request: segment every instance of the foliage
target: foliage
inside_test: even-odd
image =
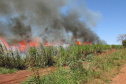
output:
[[[3,74],[11,73],[10,74],[18,71],[16,70],[18,69],[9,69],[1,67],[0,68],[0,72]]]
[[[23,58],[21,58],[21,56],[17,53],[11,51],[7,51],[5,52],[1,55],[0,56],[0,66],[2,67],[11,68],[9,69],[15,68],[20,69],[24,69],[28,66],[26,66],[27,59]]]
[[[123,49],[123,46],[121,45],[111,45],[112,48],[117,49]]]
[[[2,45],[0,45],[0,67],[3,67],[13,69],[13,68],[20,69],[25,69],[29,67],[29,66],[31,67],[33,72],[34,72],[34,75],[31,80],[27,81],[26,84],[32,84],[30,83],[40,84],[49,83],[54,84],[58,83],[59,84],[65,83],[66,84],[74,84],[86,83],[90,81],[92,79],[99,78],[100,80],[102,74],[105,72],[109,72],[113,67],[114,66],[118,66],[122,65],[118,62],[115,62],[124,58],[126,58],[125,55],[116,53],[116,54],[110,56],[102,57],[96,57],[94,56],[95,54],[104,52],[109,50],[113,48],[119,49],[123,49],[124,48],[120,45],[106,45],[98,44],[96,45],[71,45],[67,48],[63,48],[62,46],[55,47],[51,46],[47,46],[47,47],[40,45],[38,48],[34,47],[30,47],[28,52],[27,52],[24,57],[20,52],[17,51],[13,52],[10,50],[4,49]],[[43,68],[49,66],[55,66],[60,67],[59,70],[53,72],[53,74],[47,76],[41,77],[40,76],[37,68],[35,67]],[[62,68],[64,66],[69,66],[69,70],[68,68],[67,70]],[[88,68],[86,68],[86,64],[83,63],[89,63]],[[3,71],[6,73],[4,69]],[[9,72],[11,72],[10,70]]]
[[[82,46],[76,45],[71,45],[67,48],[63,48],[62,46],[55,47],[51,46],[47,46],[47,47],[40,45],[38,48],[34,47],[30,47],[28,53],[24,54],[26,55],[21,55],[23,54],[17,51],[12,52],[11,50],[7,50],[5,47],[5,50],[1,44],[0,47],[0,66],[3,67],[10,68],[10,69],[14,68],[19,69],[25,69],[29,67],[30,66],[34,67],[38,67],[43,68],[49,66],[69,66],[73,67],[73,63],[78,63],[78,61],[82,61],[80,62],[86,61],[86,59],[90,61],[93,57],[93,54],[100,53],[101,53],[105,50],[109,50],[109,49],[117,47],[115,44],[115,46],[107,45],[98,44],[96,45],[80,45]]]
[[[126,47],[126,40],[123,40],[122,43],[123,46]]]
[[[123,46],[126,47],[126,34],[122,34],[124,35],[120,35],[117,37],[117,41],[121,41]]]
[[[54,51],[53,47],[43,47],[42,45],[38,48],[40,49],[34,48],[36,47],[31,47],[29,50],[30,62],[33,62],[31,64],[33,65],[31,66],[36,66],[44,68],[46,66],[52,66],[54,62],[53,58],[54,56]]]
[[[118,70],[118,67],[120,67],[125,64],[126,58],[126,53],[125,51],[126,49],[120,49],[113,53],[108,55],[102,56],[100,56],[92,58],[92,60],[83,66],[81,63],[83,63],[79,60],[77,60],[72,63],[72,67],[71,65],[70,68],[66,68],[60,67],[59,68],[57,71],[53,71],[51,74],[42,76],[40,79],[40,84],[86,84],[84,83],[94,84],[94,82],[99,84],[100,82],[100,84],[109,83],[112,81],[110,80],[113,75],[114,75],[116,71],[114,73],[113,70],[114,69]],[[24,84],[29,84],[33,83],[34,84],[34,83],[39,84],[37,83],[36,83],[34,78],[32,76],[31,78],[23,83]],[[100,81],[95,81],[97,79]],[[86,67],[87,66],[89,67]]]

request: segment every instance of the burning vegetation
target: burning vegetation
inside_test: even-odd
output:
[[[48,66],[59,66],[57,67],[67,66],[70,68],[68,77],[75,77],[71,82],[70,84],[76,83],[87,83],[89,80],[85,77],[95,71],[93,66],[92,69],[90,68],[86,70],[83,66],[84,61],[89,62],[93,60],[94,58],[94,54],[98,54],[104,52],[102,51],[107,51],[114,48],[124,48],[121,46],[117,46],[105,45],[99,44],[102,42],[98,36],[93,32],[89,26],[96,26],[96,20],[94,20],[94,16],[99,16],[99,14],[95,13],[87,8],[86,8],[84,4],[80,5],[84,12],[77,7],[79,6],[74,6],[71,4],[71,0],[9,0],[11,1],[5,0],[0,0],[0,55],[0,67],[22,69],[26,69],[30,67],[34,70],[35,67],[44,68]],[[40,84],[39,73],[35,74],[36,78],[34,83],[36,84]],[[70,8],[65,11],[63,10],[62,12],[62,8],[69,5],[70,5]],[[101,67],[102,68],[102,72],[106,69],[107,72],[108,68],[104,68],[103,67],[105,66]],[[99,72],[97,73],[92,75],[92,77],[94,77],[98,74],[99,76]],[[73,4],[76,0],[72,0]],[[81,18],[86,18],[82,21]],[[63,79],[65,78],[66,78],[66,72],[65,75]],[[109,60],[107,64],[111,63],[110,62]],[[58,78],[62,79],[58,75]],[[55,81],[56,83],[57,81],[57,77]],[[95,64],[100,64],[98,63],[92,63]],[[98,62],[102,63],[100,62],[98,58]],[[88,74],[88,71],[92,71],[90,72]],[[45,80],[45,78],[43,82],[47,81]],[[100,67],[98,67],[98,71],[99,69]],[[52,81],[54,81],[53,78]]]
[[[1,38],[1,44],[7,48],[9,50],[13,50],[13,51],[17,50],[23,52],[27,51],[29,49],[27,48],[33,47],[37,47],[35,48],[39,47],[40,44],[47,47],[48,46],[57,46],[55,45],[59,46],[63,46],[68,45],[62,42],[50,43],[48,43],[47,39],[43,45],[42,41],[41,43],[37,37],[35,40],[35,41],[26,42],[25,40],[23,41],[16,42],[12,45],[11,45],[5,41],[5,40],[2,36]],[[81,46],[82,45],[93,45],[89,42],[86,42],[86,41],[82,44],[81,42],[77,40],[77,37],[76,39],[76,43],[75,41],[76,44]]]
[[[47,46],[53,45],[51,43],[55,42],[53,43],[61,42],[65,44],[72,44],[75,42],[74,40],[76,39],[76,44],[81,45],[85,42],[88,42],[84,44],[97,44],[100,40],[98,36],[89,28],[89,25],[95,26],[97,22],[96,21],[93,17],[96,15],[98,16],[99,14],[93,12],[86,8],[84,4],[83,5],[79,5],[83,8],[84,13],[81,12],[82,10],[75,6],[72,6],[72,4],[75,1],[71,2],[68,0],[43,0],[16,0],[18,1],[13,0],[9,1],[5,0],[1,0],[0,3],[0,34],[2,42],[8,47],[6,48],[10,48],[10,45],[14,45],[15,48],[19,49],[23,51],[28,46],[38,46],[38,40],[34,40],[33,36],[34,37],[37,38],[41,38],[41,42]],[[68,6],[66,5],[71,5],[71,8],[64,12],[61,11],[63,7]],[[80,18],[84,18],[87,20],[80,20]],[[77,38],[81,41],[78,41],[75,37],[79,37]],[[87,17],[91,17],[93,18],[91,19]],[[4,37],[5,39],[5,40],[3,39]],[[6,39],[6,43],[5,41]]]

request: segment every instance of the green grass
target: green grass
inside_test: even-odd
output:
[[[113,76],[115,74],[119,73],[120,68],[126,63],[125,60],[126,62],[126,51],[125,53],[126,49],[120,49],[122,50],[118,50],[115,52],[114,53],[103,56],[95,57],[93,61],[87,66],[90,66],[88,70],[90,71],[88,72],[92,71],[94,71],[90,73],[92,73],[90,80],[91,79],[90,83],[88,84],[91,84],[93,80],[98,79],[99,79],[101,80],[96,82],[99,82],[110,83]]]
[[[71,45],[66,49],[65,49],[62,47],[58,47],[56,48],[52,46],[48,47],[45,47],[41,45],[37,48],[33,47],[29,48],[29,50],[26,54],[26,56],[22,57],[22,55],[17,52],[19,51],[12,52],[11,50],[7,50],[6,47],[4,47],[0,45],[0,67],[10,68],[11,69],[15,68],[20,70],[28,68],[30,66],[34,66],[42,68],[49,66],[62,66],[71,64],[73,61],[81,59],[81,60],[85,61],[85,58],[89,55],[91,54],[104,52],[105,50],[109,50],[113,47],[110,45],[106,45],[99,44],[95,45],[91,45],[93,46],[87,45],[78,46],[80,45]]]
[[[96,56],[92,57],[92,55],[87,58],[89,60],[91,57],[91,59],[92,60],[88,61],[85,62],[87,63],[82,66],[80,66],[82,62],[81,60],[77,60],[73,61],[72,66],[70,66],[70,69],[65,69],[60,67],[58,71],[54,71],[52,74],[43,76],[40,79],[40,84],[95,84],[93,83],[98,84],[108,84],[112,81],[111,80],[113,77],[114,76],[119,73],[120,68],[126,63],[126,49],[120,49],[118,50],[117,50],[111,54],[107,54],[104,56]],[[31,77],[29,80],[24,82],[24,84],[29,84],[34,83],[38,84],[35,81],[35,79]]]
[[[10,73],[8,74],[14,73],[18,71],[17,69],[9,69],[1,67],[0,68],[0,72],[3,74],[7,74]]]
[[[125,50],[122,46],[118,45],[106,45],[99,44],[95,45],[80,45],[82,46],[76,45],[71,45],[66,49],[65,49],[62,47],[55,47],[51,46],[49,47],[45,47],[41,45],[37,48],[33,47],[29,48],[29,51],[27,52],[25,57],[22,57],[17,51],[13,52],[10,49],[9,51],[0,46],[0,67],[4,67],[9,69],[5,70],[1,70],[2,73],[10,73],[16,70],[14,70],[13,69],[15,68],[18,69],[26,69],[30,67],[32,68],[35,67],[43,68],[49,66],[55,66],[60,67],[58,71],[55,72],[55,71],[50,75],[44,76],[40,78],[39,79],[39,75],[36,71],[36,73],[33,78],[32,77],[29,81],[25,82],[26,84],[29,83],[29,84],[33,82],[33,83],[37,84],[41,83],[42,84],[80,84],[87,83],[92,84],[97,80],[103,83],[108,83],[112,80],[109,79],[112,77],[109,77],[111,72],[118,69],[118,70],[120,69],[116,67],[120,67],[125,63],[126,59],[126,55]],[[115,53],[104,56],[94,56],[103,52],[106,52],[113,48],[118,50]],[[69,66],[71,68],[67,70],[63,68],[65,66]],[[109,75],[107,78],[107,74],[109,73]],[[83,66],[83,62],[85,63]],[[111,74],[112,75],[116,73]]]

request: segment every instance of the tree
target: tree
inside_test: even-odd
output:
[[[117,41],[121,41],[123,46],[126,47],[126,34],[121,35],[121,34],[117,37]]]

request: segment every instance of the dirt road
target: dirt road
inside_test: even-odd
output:
[[[15,73],[9,74],[1,74],[0,77],[0,84],[18,84],[22,81],[25,81],[28,77],[33,75],[33,72],[29,70],[22,70]],[[51,68],[41,69],[40,68],[39,72],[41,75],[48,74],[48,72],[50,72],[55,69],[57,68],[55,67],[49,67]]]
[[[112,83],[110,84],[126,84],[126,63],[122,69],[121,69],[119,74],[113,78]]]

